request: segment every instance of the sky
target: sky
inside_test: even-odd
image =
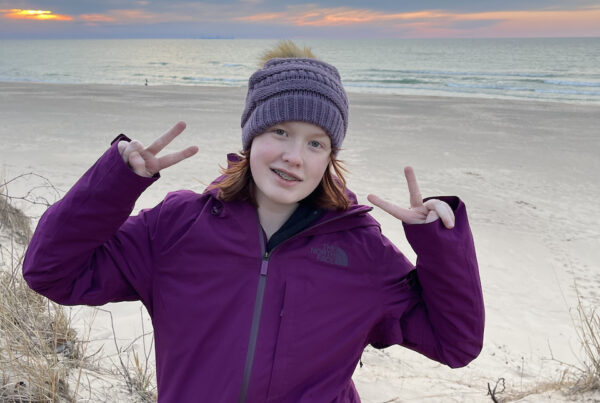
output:
[[[318,0],[313,2],[262,0],[207,0],[203,1],[159,0],[0,0],[0,39],[75,38],[277,38],[294,39],[327,38],[337,39],[384,38],[478,38],[505,37],[600,37],[600,0],[410,0],[345,0]]]

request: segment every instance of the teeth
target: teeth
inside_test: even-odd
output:
[[[292,181],[296,181],[300,180],[296,178],[289,175],[281,171],[274,169],[273,171],[279,175],[281,177],[286,180]]]

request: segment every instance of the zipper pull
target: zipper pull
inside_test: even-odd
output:
[[[267,259],[263,259],[261,265],[260,275],[262,276],[266,276],[268,271],[268,261]]]
[[[268,260],[269,256],[269,252],[265,252],[264,257],[263,255],[263,260]]]

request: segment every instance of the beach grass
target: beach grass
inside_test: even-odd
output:
[[[81,357],[80,344],[67,316],[64,309],[30,290],[21,275],[23,252],[31,236],[31,230],[28,217],[10,203],[10,199],[5,192],[6,186],[0,185],[0,224],[2,261],[6,268],[0,272],[0,401],[5,402],[19,401],[40,402],[70,400],[71,394],[66,378],[69,371],[78,366]]]
[[[579,366],[576,368],[578,372],[575,383],[571,386],[570,391],[575,394],[600,391],[600,315],[597,308],[586,306],[580,296],[578,301],[576,322],[577,332],[583,352],[583,358]]]
[[[24,253],[31,237],[30,218],[12,204],[15,199],[38,203],[40,199],[30,197],[31,193],[24,197],[11,197],[7,191],[7,181],[0,180],[0,398],[0,403],[25,402],[75,402],[105,393],[92,390],[89,378],[103,379],[108,388],[121,387],[129,392],[127,401],[138,402],[156,402],[153,371],[148,368],[148,355],[141,357],[134,351],[117,347],[119,364],[114,364],[112,357],[103,357],[100,350],[88,355],[87,350],[91,328],[82,336],[74,329],[67,309],[32,291],[21,276]],[[111,402],[111,394],[99,398]]]
[[[567,401],[597,401],[600,396],[600,316],[596,307],[589,307],[579,295],[577,307],[573,310],[576,312],[572,319],[580,343],[581,353],[578,365],[567,363],[551,358],[560,365],[561,370],[555,379],[545,380],[538,380],[523,388],[509,390],[505,386],[505,378],[499,378],[494,385],[488,384],[488,395],[494,403],[525,402],[530,397],[538,397],[542,396],[546,399],[556,399],[556,393],[561,394]]]

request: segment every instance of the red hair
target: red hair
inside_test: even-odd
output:
[[[305,198],[307,202],[315,207],[328,209],[347,210],[351,202],[346,194],[346,182],[344,176],[347,171],[342,165],[342,161],[338,160],[332,152],[330,157],[330,161],[324,173],[322,180],[312,193]],[[210,186],[209,189],[219,188],[218,198],[225,201],[240,200],[246,200],[257,206],[255,195],[255,185],[250,168],[250,150],[241,152],[239,161],[229,162],[229,166],[220,170],[225,176],[224,180],[219,183]]]

